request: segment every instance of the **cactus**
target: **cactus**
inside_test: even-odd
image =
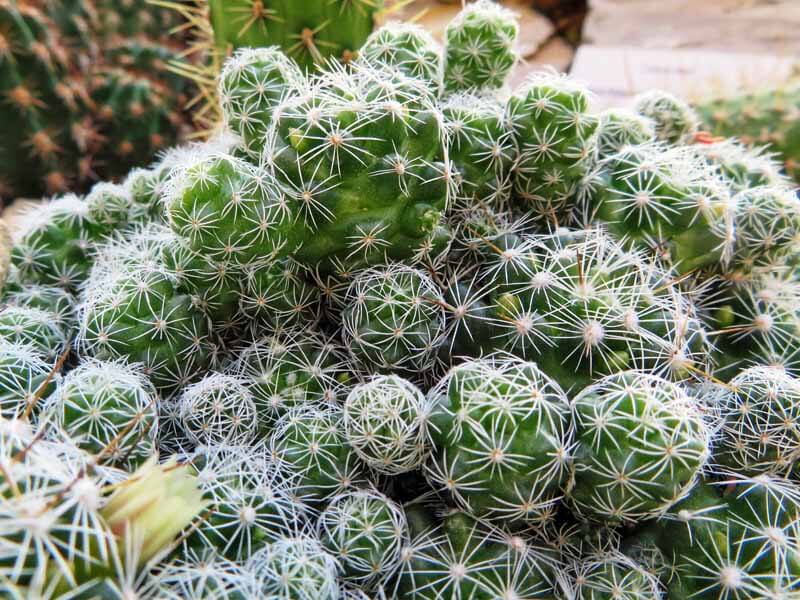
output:
[[[256,407],[251,394],[245,386],[243,381],[235,377],[218,373],[209,373],[201,380],[187,387],[180,396],[182,426],[194,443],[201,446],[226,444],[235,445],[248,444],[254,440],[256,433]]]
[[[683,148],[667,149],[660,145],[641,145],[624,148],[601,163],[605,183],[601,192],[591,199],[591,220],[598,219],[607,223],[610,230],[658,253],[682,274],[700,268],[722,268],[730,260],[734,242],[734,209],[728,190],[716,180],[692,154]]]
[[[296,497],[292,479],[283,477],[278,465],[274,464],[261,446],[254,447],[224,445],[200,451],[194,455],[199,485],[208,501],[211,509],[206,519],[187,536],[184,544],[185,548],[203,552],[211,552],[239,562],[244,562],[264,548],[283,537],[296,535],[303,531],[307,510]]]
[[[297,93],[304,85],[303,75],[296,64],[275,47],[266,48],[242,48],[225,62],[219,81],[219,99],[225,122],[230,129],[239,135],[248,154],[258,161],[262,152],[274,109],[284,101],[291,93]]]
[[[744,370],[730,381],[728,393],[724,399],[723,420],[715,456],[717,461],[740,473],[758,474],[768,472],[780,474],[790,471],[800,451],[800,434],[795,430],[796,414],[800,400],[800,382],[779,368],[757,366]]]
[[[735,140],[731,139],[725,139],[709,143],[695,144],[689,148],[695,152],[714,168],[729,188],[733,195],[749,188],[764,186],[786,186],[790,183],[780,171],[780,165],[769,155],[758,149],[747,148]]]
[[[158,433],[155,394],[151,385],[135,368],[119,363],[88,360],[68,373],[54,394],[47,398],[42,410],[42,418],[51,419],[72,437],[80,447],[104,461],[131,470],[144,462],[155,453],[155,441]]]
[[[311,71],[314,65],[324,65],[329,58],[339,59],[345,62],[351,60],[372,31],[375,20],[382,10],[382,1],[360,0],[343,3],[335,3],[324,0],[317,0],[299,5],[290,2],[242,0],[232,2],[214,0],[209,3],[210,19],[216,48],[225,55],[230,48],[279,46],[286,54],[306,70]]]
[[[341,409],[336,406],[300,406],[286,413],[277,423],[269,440],[270,452],[289,474],[296,478],[297,493],[308,503],[313,505],[321,503],[354,487],[362,478],[363,467],[359,462],[357,456],[347,444],[343,429]]]
[[[444,322],[444,312],[441,296],[434,282],[424,272],[401,265],[391,265],[386,268],[369,269],[359,274],[350,285],[345,302],[346,307],[342,314],[343,341],[357,365],[365,369],[404,374],[411,374],[426,370],[433,362],[434,353],[443,340]]]
[[[134,23],[116,33],[100,16],[117,12],[119,6],[104,1],[80,3],[52,2],[42,5],[4,0],[0,8],[0,24],[4,50],[0,56],[0,93],[9,100],[3,104],[0,120],[4,123],[0,153],[0,197],[32,196],[87,187],[88,183],[100,177],[120,176],[138,161],[151,159],[157,150],[176,140],[187,120],[182,112],[186,82],[179,80],[167,81],[157,75],[160,66],[179,54],[159,39],[123,38],[143,34]],[[170,21],[162,19],[154,32],[162,36]],[[139,13],[146,13],[148,8],[140,6]]]
[[[441,77],[442,49],[427,30],[413,23],[393,22],[385,25],[372,33],[359,50],[359,58],[369,64],[385,65],[400,70],[403,74],[428,82],[430,86],[438,87]]]
[[[734,197],[736,238],[731,268],[747,273],[758,267],[769,267],[779,264],[786,255],[797,249],[800,239],[800,201],[791,188],[775,187],[758,187],[742,191]]]
[[[792,82],[787,85],[729,97],[714,98],[697,102],[696,109],[704,123],[714,135],[738,138],[748,145],[754,144],[765,147],[783,160],[786,173],[797,180],[800,176],[800,127],[797,123],[797,115],[800,110],[800,85]]]
[[[47,360],[34,346],[16,343],[0,338],[0,413],[5,418],[9,419],[22,416],[27,412],[32,411],[42,398],[46,398],[53,390],[56,382],[53,377],[53,363]]]
[[[48,311],[24,307],[8,306],[0,310],[0,337],[14,344],[30,345],[42,354],[41,355],[53,365],[68,346],[69,341],[63,328],[56,322],[56,318]]]
[[[538,598],[557,597],[556,562],[545,549],[540,550],[521,537],[511,535],[501,530],[475,520],[464,513],[452,512],[444,517],[442,524],[416,533],[405,550],[394,597],[410,597],[428,600],[443,598],[463,599],[470,598]]]
[[[638,95],[633,101],[633,111],[638,114],[651,120],[655,127],[656,136],[659,140],[672,145],[687,143],[693,140],[699,128],[699,118],[690,105],[683,100],[663,91],[655,90]]]
[[[337,576],[339,566],[335,558],[328,553],[314,537],[306,535],[298,537],[290,537],[278,540],[251,556],[248,562],[257,579],[257,584],[263,597],[290,598],[300,600],[336,600],[340,597]]]
[[[217,261],[229,261],[244,266],[256,260],[267,262],[285,256],[297,247],[299,240],[295,224],[297,212],[296,204],[279,189],[264,172],[246,162],[230,156],[212,154],[199,157],[195,163],[184,166],[177,175],[173,175],[172,186],[167,203],[170,225],[177,235],[187,240],[191,249]]]
[[[281,330],[273,336],[256,341],[237,352],[235,361],[230,367],[230,371],[246,382],[255,403],[259,423],[262,430],[271,428],[279,418],[296,407],[334,402],[340,393],[338,377],[343,370],[343,362],[340,349],[330,340],[317,333],[299,330]]]
[[[710,454],[710,429],[699,409],[678,386],[648,373],[626,372],[604,378],[581,392],[574,400],[577,445],[574,451],[573,475],[569,493],[571,504],[578,515],[587,520],[634,523],[662,514],[690,492]]]
[[[361,460],[375,471],[388,475],[394,475],[410,471],[419,467],[427,457],[428,447],[428,423],[431,407],[422,392],[411,383],[397,376],[376,376],[365,382],[354,387],[346,397],[343,424],[347,441]]]
[[[458,94],[450,97],[441,107],[448,136],[449,156],[455,169],[458,186],[454,206],[490,206],[504,209],[510,199],[513,182],[511,174],[516,155],[512,133],[506,121],[502,105],[490,99],[467,95]]]
[[[126,263],[119,257],[106,257],[96,265],[85,292],[78,343],[81,352],[102,360],[122,359],[143,364],[144,370],[159,391],[173,390],[195,378],[209,362],[208,322],[194,306],[190,297],[179,289],[177,276],[158,261],[145,262],[128,255],[133,251],[132,244],[124,245],[117,251],[131,262]]]
[[[519,26],[515,14],[490,0],[479,0],[466,6],[446,27],[443,66],[443,92],[448,93],[467,91],[476,92],[491,92],[502,88],[518,59],[515,46],[519,32]]]
[[[71,294],[59,287],[32,285],[18,287],[8,286],[4,291],[5,293],[1,296],[4,303],[13,306],[37,309],[48,313],[56,325],[71,338],[77,326],[77,318],[75,300]]]
[[[17,268],[17,280],[23,284],[55,285],[74,292],[85,279],[91,267],[91,261],[101,236],[109,232],[90,217],[87,203],[77,196],[67,195],[35,207],[23,215],[19,226],[14,233],[11,264]]]
[[[499,356],[464,363],[453,368],[430,393],[433,406],[429,427],[433,453],[426,472],[432,484],[453,497],[457,504],[476,516],[509,524],[540,523],[552,517],[555,506],[567,481],[572,440],[568,402],[562,390],[533,364]]]
[[[591,173],[597,140],[594,134],[598,125],[598,118],[587,111],[590,98],[589,91],[566,77],[547,71],[533,75],[509,100],[507,106],[507,118],[512,128],[519,153],[516,169],[515,192],[524,207],[532,209],[535,214],[551,223],[569,225],[575,201],[582,196],[581,188]]]
[[[320,516],[317,525],[318,534],[322,544],[339,562],[342,578],[363,588],[370,589],[392,576],[400,561],[400,554],[408,536],[405,516],[401,508],[388,498],[377,492],[365,490],[345,493],[332,499]]]
[[[691,379],[696,371],[705,371],[709,352],[707,336],[690,302],[670,280],[668,273],[637,253],[624,249],[617,240],[597,228],[582,231],[560,230],[551,235],[526,237],[507,248],[495,243],[484,245],[490,256],[478,273],[479,281],[490,282],[489,315],[474,314],[474,318],[490,329],[472,344],[471,355],[490,350],[503,350],[535,362],[566,390],[576,392],[599,377],[629,368],[646,368],[678,380]]]
[[[658,600],[662,597],[658,580],[643,569],[641,565],[624,555],[616,552],[591,554],[572,564],[568,574],[570,581],[569,597],[578,600]]]
[[[320,320],[320,303],[318,290],[310,281],[309,275],[292,259],[286,258],[267,265],[253,265],[245,270],[245,280],[239,301],[239,313],[254,326],[269,330],[285,327],[311,327]]]
[[[800,374],[800,347],[796,335],[800,322],[795,300],[800,289],[794,280],[784,274],[759,273],[754,276],[739,280],[736,273],[708,302],[710,310],[708,320],[716,326],[715,338],[720,374],[743,364],[754,364],[778,366],[795,375]]]
[[[408,259],[435,234],[449,197],[452,179],[439,112],[434,108],[432,94],[425,84],[398,73],[376,68],[353,65],[352,69],[321,77],[310,94],[292,95],[274,113],[264,159],[286,191],[287,201],[299,207],[299,218],[305,226],[304,241],[293,257],[298,261],[322,273],[384,263],[388,260]]]
[[[796,539],[800,496],[796,485],[789,481],[761,475],[752,478],[724,474],[719,484],[705,483],[681,503],[674,507],[659,525],[659,543],[673,563],[674,575],[668,586],[668,598],[675,599],[693,597],[714,600],[738,596],[747,599],[791,596],[799,572]]]
[[[629,110],[612,108],[604,111],[599,115],[599,121],[597,131],[597,155],[600,160],[606,159],[630,146],[637,146],[655,141],[655,125],[651,120]]]
[[[202,553],[188,552],[187,556],[172,561],[163,566],[146,586],[148,591],[152,590],[161,598],[168,600],[199,600],[210,597],[222,600],[238,600],[256,596],[256,579],[249,570],[238,564],[209,551]]]
[[[18,587],[28,590],[24,597],[60,597],[77,589],[92,594],[108,588],[119,590],[120,576],[135,579],[170,549],[177,534],[192,522],[204,505],[194,479],[173,463],[160,466],[152,458],[132,475],[122,477],[110,471],[90,468],[91,458],[72,445],[68,439],[43,440],[29,428],[10,423],[0,442],[0,460],[4,476],[0,483],[2,544],[16,548],[14,555],[2,558],[4,589]]]

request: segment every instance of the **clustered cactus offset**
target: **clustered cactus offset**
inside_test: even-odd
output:
[[[510,11],[480,0],[451,22],[441,47],[418,25],[388,24],[371,34],[353,59],[311,71],[277,46],[237,49],[220,72],[219,99],[225,130],[208,140],[171,149],[152,165],[135,169],[121,183],[99,182],[84,196],[69,193],[34,208],[17,225],[0,311],[0,596],[14,598],[408,600],[752,600],[796,598],[800,579],[800,201],[780,166],[765,152],[699,131],[699,118],[682,99],[655,91],[598,115],[585,86],[549,71],[536,74],[514,92],[506,87],[519,27]],[[293,3],[211,2],[214,19],[229,18],[250,36],[288,30],[301,15]],[[377,2],[319,3],[326,10],[373,10]],[[315,41],[320,47],[336,29],[332,20]],[[116,27],[128,28],[126,8]]]

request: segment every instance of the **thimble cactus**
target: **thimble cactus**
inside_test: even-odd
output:
[[[647,118],[625,109],[612,108],[604,111],[599,115],[599,121],[597,129],[597,155],[600,160],[604,159],[623,150],[628,146],[634,146],[655,141],[655,127],[652,121]]]
[[[462,91],[491,92],[503,87],[518,59],[515,46],[519,32],[519,25],[514,13],[491,0],[479,0],[466,6],[447,26],[445,33],[443,72],[443,88],[446,93],[450,93]]]
[[[704,420],[698,405],[690,400],[680,387],[649,373],[630,371],[605,377],[582,391],[573,402],[575,416],[576,438],[569,495],[574,510],[585,520],[635,523],[664,513],[686,495],[696,483],[700,472],[710,455],[710,428]]]
[[[433,485],[452,496],[459,506],[482,518],[509,523],[537,522],[551,517],[568,477],[572,442],[569,404],[562,390],[534,364],[502,356],[464,362],[452,368],[429,394],[433,404],[429,427],[433,452],[426,472]]]
[[[270,452],[285,471],[293,476],[298,493],[308,504],[318,504],[354,487],[362,478],[363,467],[352,449],[348,446],[343,428],[341,410],[338,406],[300,406],[287,412],[277,423],[269,440]]]
[[[728,191],[689,150],[683,148],[667,149],[657,143],[624,148],[601,163],[605,183],[601,191],[590,200],[591,217],[604,221],[613,232],[657,253],[682,273],[705,267],[723,268],[730,259],[734,242],[734,208]]]
[[[426,458],[428,450],[427,426],[430,413],[430,405],[421,391],[411,383],[397,376],[374,376],[366,382],[355,386],[348,395],[344,407],[344,431],[348,442],[360,459],[370,467],[381,473],[392,475],[407,472],[420,466]]]
[[[699,117],[687,102],[667,92],[655,90],[639,94],[633,101],[633,111],[651,120],[655,127],[656,137],[661,141],[674,145],[690,142],[699,129]]]
[[[379,64],[400,70],[404,74],[427,82],[434,87],[438,87],[441,76],[442,51],[439,45],[425,28],[408,22],[390,22],[372,33],[359,51],[359,59],[369,64]]]
[[[551,223],[567,225],[576,200],[580,195],[580,187],[591,172],[596,150],[597,117],[589,113],[590,92],[572,80],[553,72],[545,71],[534,75],[512,95],[507,104],[507,118],[512,128],[519,153],[515,174],[515,192],[526,208],[530,208]]]
[[[760,475],[751,478],[723,472],[718,483],[705,483],[669,512],[659,523],[659,543],[672,562],[674,575],[668,584],[668,598],[695,597],[719,600],[738,596],[744,598],[787,598],[793,594],[800,569],[800,559],[797,548],[800,496],[796,485],[788,480]]]
[[[287,255],[298,245],[295,204],[292,199],[282,192],[267,173],[245,161],[228,155],[211,154],[199,157],[196,162],[187,165],[173,176],[167,204],[167,209],[171,226],[177,235],[187,240],[193,250],[217,261],[231,261],[237,264],[247,264],[256,260],[267,261]]]
[[[55,387],[57,379],[53,371],[53,365],[51,361],[46,360],[36,348],[30,345],[16,343],[0,338],[0,414],[7,419],[22,417],[25,413],[41,407],[40,402],[50,394]]]
[[[259,425],[262,429],[272,427],[279,418],[294,407],[328,403],[335,401],[340,391],[338,377],[344,369],[341,350],[333,342],[322,335],[312,331],[287,329],[278,331],[275,335],[260,339],[241,349],[236,355],[236,361],[227,369],[245,381],[256,407]]]
[[[425,83],[386,69],[355,65],[348,69],[323,78],[313,86],[311,93],[290,96],[274,113],[264,160],[284,187],[288,204],[298,207],[298,219],[306,226],[303,243],[294,256],[297,261],[323,272],[332,272],[339,264],[349,269],[413,257],[418,247],[434,234],[450,196],[450,188],[453,184],[439,111],[433,106],[433,94]]]
[[[252,48],[246,47],[238,50],[226,61],[219,79],[219,98],[225,121],[229,128],[240,136],[248,155],[258,159],[263,148],[265,137],[274,110],[290,93],[295,92],[303,85],[303,75],[296,64],[276,47],[264,47]]]
[[[130,470],[147,460],[155,451],[155,440],[158,432],[155,393],[150,383],[136,368],[123,363],[87,360],[66,375],[54,394],[48,398],[43,407],[43,418],[51,419],[71,436],[81,448],[97,456],[100,461],[118,465]]]
[[[452,96],[441,105],[447,137],[450,159],[456,172],[457,190],[454,205],[468,207],[477,205],[504,208],[509,201],[512,187],[511,173],[516,157],[516,152],[512,132],[507,123],[502,105],[492,99],[462,94]]]
[[[290,598],[298,600],[337,600],[340,596],[337,576],[339,569],[338,561],[327,552],[317,539],[309,534],[296,537],[288,537],[278,540],[251,556],[247,564],[256,577],[259,590],[266,598]]]
[[[57,317],[48,311],[32,308],[16,306],[7,306],[0,309],[0,337],[12,343],[30,345],[40,352],[43,357],[54,364],[60,355],[67,349],[69,341],[63,328],[58,322]]]
[[[198,445],[216,445],[223,444],[238,445],[250,443],[255,439],[257,412],[251,393],[239,378],[218,373],[209,373],[201,380],[185,388],[181,396],[181,416],[183,427],[191,439]]]
[[[397,264],[363,271],[353,280],[348,290],[342,315],[343,341],[357,365],[369,370],[411,374],[420,372],[431,366],[437,347],[442,343],[445,323],[445,315],[440,292],[430,277],[420,270]]]
[[[780,368],[757,366],[744,370],[731,380],[723,412],[724,418],[719,436],[719,447],[715,453],[717,460],[741,473],[757,474],[767,472],[780,474],[792,469],[794,462],[800,454],[800,432],[797,425],[800,408],[800,382]]]
[[[338,561],[343,579],[357,584],[368,590],[393,575],[399,563],[400,554],[408,536],[405,515],[400,507],[384,495],[374,491],[360,490],[345,493],[332,499],[320,516],[317,525],[318,534],[322,544]]]

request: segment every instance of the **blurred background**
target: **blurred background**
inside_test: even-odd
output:
[[[599,108],[623,102],[640,91],[659,87],[701,101],[713,96],[743,92],[770,84],[783,82],[792,74],[800,55],[800,3],[796,0],[533,0],[506,0],[503,4],[522,14],[522,63],[515,76],[517,81],[524,79],[530,71],[550,66],[584,80],[597,95]],[[461,0],[416,0],[399,11],[403,18],[414,20],[439,33],[461,6]]]

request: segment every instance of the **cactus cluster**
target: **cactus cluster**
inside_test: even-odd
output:
[[[238,49],[220,72],[219,99],[226,130],[205,142],[175,148],[150,167],[136,169],[120,184],[100,182],[85,196],[67,194],[33,209],[18,225],[0,309],[0,596],[169,599],[428,600],[687,600],[751,600],[796,598],[800,571],[800,307],[800,202],[779,165],[763,152],[697,132],[698,118],[684,101],[657,91],[597,115],[586,87],[548,71],[535,75],[512,94],[503,84],[515,59],[516,22],[509,12],[485,0],[466,7],[448,29],[443,48],[418,26],[392,23],[372,33],[354,60],[309,72],[277,47]],[[211,4],[215,19],[260,7],[272,27],[292,25],[294,6],[240,0]],[[130,12],[120,10],[117,27],[127,30]]]

